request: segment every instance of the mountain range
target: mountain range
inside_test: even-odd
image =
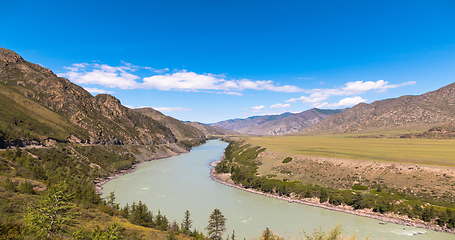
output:
[[[310,128],[304,130],[305,132],[314,133],[350,133],[387,130],[429,130],[420,136],[441,135],[450,135],[453,131],[453,125],[455,122],[455,82],[437,90],[414,96],[405,96],[377,101],[370,104],[365,103],[361,103],[338,114],[328,117]]]
[[[282,114],[276,115],[254,116],[243,119],[232,119],[211,124],[209,125],[221,128],[237,132],[241,134],[254,135],[282,135],[298,133],[318,123],[322,120],[334,114],[342,112],[344,110],[331,110],[314,108],[309,110],[298,113],[293,113],[287,112]]]
[[[254,116],[243,119],[233,119],[214,123],[209,125],[248,135],[328,134],[353,133],[362,133],[386,131],[395,131],[405,137],[455,137],[455,82],[437,90],[418,95],[411,95],[376,101],[372,103],[360,103],[351,108],[336,110],[319,109],[315,108],[298,113],[285,113],[277,115]]]

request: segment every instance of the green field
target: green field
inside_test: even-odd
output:
[[[278,136],[276,137],[247,137],[246,140],[251,144],[264,147],[271,151],[293,154],[338,158],[362,160],[373,160],[412,163],[431,165],[450,166],[455,166],[455,139],[411,139],[389,138],[366,138],[339,136]]]

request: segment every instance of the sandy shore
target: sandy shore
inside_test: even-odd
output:
[[[428,229],[430,230],[442,232],[455,233],[455,230],[443,228],[435,224],[430,224],[418,219],[411,219],[405,216],[390,213],[388,214],[382,214],[374,212],[370,209],[354,210],[352,207],[344,205],[337,206],[326,203],[319,203],[319,199],[314,198],[310,199],[304,199],[282,196],[275,194],[267,193],[263,192],[253,189],[249,188],[245,188],[240,185],[234,183],[230,178],[230,174],[217,174],[215,171],[215,167],[221,160],[210,163],[212,167],[210,171],[211,178],[215,181],[230,187],[233,187],[245,191],[252,193],[287,201],[291,203],[303,204],[311,206],[318,207],[326,209],[355,215],[365,217],[376,219],[381,221],[380,224],[391,223],[402,225]]]

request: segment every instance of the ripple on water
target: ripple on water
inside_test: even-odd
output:
[[[428,232],[422,229],[402,229],[404,230],[399,230],[391,231],[392,233],[403,236],[413,236],[425,234]]]

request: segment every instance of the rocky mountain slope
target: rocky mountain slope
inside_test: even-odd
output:
[[[387,130],[414,129],[418,130],[441,126],[445,126],[455,122],[455,82],[437,90],[420,95],[414,96],[406,96],[378,101],[369,104],[363,103],[357,105],[339,114],[330,117],[322,121],[306,131],[312,133],[328,132],[343,133],[350,133],[381,130]]]
[[[135,144],[150,145],[176,143],[182,135],[175,129],[182,125],[177,120],[163,117],[161,121],[145,115],[139,111],[133,110],[121,105],[120,101],[112,96],[104,94],[93,96],[85,90],[66,79],[58,77],[53,72],[38,65],[26,61],[20,56],[12,51],[5,49],[0,49],[0,145],[21,145],[41,143],[50,140],[64,142],[75,142],[95,144]],[[196,128],[185,125],[185,138],[200,138],[204,135]]]
[[[199,138],[201,139],[211,134],[203,131],[193,126],[187,122],[184,122],[171,117],[164,114],[152,108],[138,108],[133,110],[151,118],[152,119],[157,121],[169,128],[178,140],[185,140],[195,138]]]
[[[300,132],[304,129],[310,127],[331,115],[339,113],[343,110],[327,110],[314,108],[309,110],[298,113],[291,113],[289,112],[278,115],[255,116],[244,119],[235,119],[218,122],[210,125],[217,127],[238,132],[242,134],[257,135],[285,135]]]
[[[118,206],[115,202],[104,201],[96,191],[100,183],[116,175],[125,173],[137,163],[148,160],[172,156],[189,150],[191,146],[201,143],[207,137],[198,129],[151,109],[142,111],[124,107],[116,97],[104,94],[93,96],[82,88],[38,65],[26,61],[17,54],[9,50],[0,48],[0,217],[0,239],[74,239],[111,238],[122,239],[190,239],[189,234],[179,234],[169,230],[171,225],[162,220],[167,218],[161,214],[158,218],[163,222],[159,226],[145,205],[126,209],[127,214],[120,214]],[[28,227],[27,218],[32,215],[40,219],[47,219],[42,222],[31,220],[34,227]],[[52,233],[42,230],[54,223]],[[140,218],[130,216],[138,216],[133,209],[140,209]],[[56,210],[49,209],[56,205],[63,206]],[[55,226],[56,219],[66,219]],[[50,214],[54,217],[51,220],[45,217]],[[109,236],[100,234],[110,232]],[[100,230],[92,231],[95,227]]]

